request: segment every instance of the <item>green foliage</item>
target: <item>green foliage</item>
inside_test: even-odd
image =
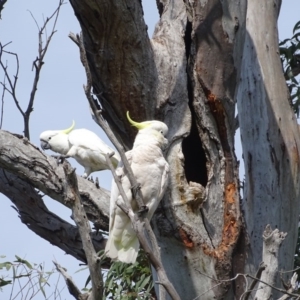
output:
[[[291,97],[291,103],[296,114],[299,118],[300,96],[300,89],[299,80],[297,80],[297,77],[300,73],[300,21],[295,24],[293,31],[293,37],[286,39],[279,43],[280,55],[284,71],[285,78],[287,82],[288,87]]]
[[[147,257],[141,248],[137,260],[134,264],[128,264],[120,262],[113,262],[110,268],[104,276],[105,281],[104,294],[104,299],[124,300],[147,299],[145,300],[155,299],[155,295],[153,282],[151,272],[150,265]],[[103,259],[105,259],[103,255]]]
[[[15,254],[16,260],[12,262],[8,261],[1,261],[5,259],[5,256],[0,256],[0,297],[1,299],[1,293],[6,289],[10,288],[10,299],[23,299],[21,300],[37,298],[35,299],[41,299],[41,294],[43,295],[42,297],[46,299],[60,299],[60,291],[57,290],[57,284],[54,289],[52,288],[51,294],[47,296],[45,288],[46,286],[50,286],[48,282],[51,276],[55,273],[58,273],[54,269],[48,272],[44,271],[44,266],[41,264],[32,264],[16,255]]]

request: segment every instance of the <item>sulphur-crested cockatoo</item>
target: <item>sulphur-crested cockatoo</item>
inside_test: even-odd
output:
[[[83,176],[86,179],[92,172],[104,170],[109,168],[106,161],[105,154],[110,154],[115,151],[107,145],[94,133],[86,129],[77,129],[73,130],[75,126],[74,120],[71,127],[64,130],[52,130],[41,132],[40,139],[42,150],[49,149],[60,154],[62,158],[72,157],[81,165],[85,168]],[[118,154],[116,152],[111,158],[112,163],[116,168],[120,159]]]
[[[130,123],[139,130],[134,142],[133,149],[126,152],[126,156],[134,174],[140,186],[143,197],[144,203],[148,208],[147,217],[150,220],[165,192],[168,180],[169,166],[163,155],[162,148],[166,147],[167,141],[165,137],[168,131],[168,127],[165,123],[158,121],[147,121],[139,123],[132,121],[127,111],[127,117]],[[127,263],[134,263],[137,257],[139,248],[139,241],[132,227],[131,221],[121,208],[117,206],[117,201],[125,204],[113,179],[111,191],[110,212],[109,237],[106,245],[105,252],[112,260],[118,260]],[[116,172],[120,179],[124,190],[134,212],[138,211],[138,206],[132,196],[131,185],[124,169],[122,162],[120,162]]]

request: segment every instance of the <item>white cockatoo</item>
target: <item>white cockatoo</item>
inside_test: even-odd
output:
[[[83,176],[86,179],[92,172],[110,169],[106,161],[105,154],[110,154],[115,151],[107,145],[94,133],[86,129],[74,129],[75,125],[74,120],[72,125],[70,128],[63,130],[51,130],[42,132],[40,135],[41,148],[44,150],[49,149],[60,154],[59,157],[64,158],[72,157],[81,165],[85,168]],[[116,168],[120,159],[118,154],[116,152],[111,158],[112,163]]]
[[[127,117],[130,123],[139,130],[134,142],[132,150],[126,152],[126,156],[131,167],[134,175],[140,185],[144,203],[148,209],[146,216],[150,220],[163,196],[167,186],[168,181],[169,165],[165,159],[162,150],[167,144],[167,140],[165,137],[168,131],[168,127],[165,123],[158,121],[147,121],[139,123],[132,121],[127,111]],[[129,217],[117,205],[117,200],[124,204],[122,197],[114,180],[113,180],[111,189],[110,212],[109,235],[105,250],[106,255],[112,259],[128,263],[135,263],[139,249],[139,241],[134,231]],[[137,212],[138,207],[132,195],[132,188],[121,161],[116,171],[120,179],[122,185],[133,211]]]

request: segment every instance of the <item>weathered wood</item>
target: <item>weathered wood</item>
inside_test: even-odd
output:
[[[89,270],[91,283],[92,287],[91,292],[89,299],[92,300],[101,300],[103,295],[104,286],[100,259],[97,254],[94,247],[90,237],[91,232],[91,228],[79,194],[77,178],[74,170],[67,162],[63,162],[63,167],[66,178],[66,197],[68,201],[71,204],[72,214],[80,235],[82,242],[83,250],[84,250]]]
[[[292,269],[299,209],[299,163],[300,140],[295,117],[289,105],[287,91],[279,58],[276,22],[281,1],[240,0],[232,1],[207,1],[157,0],[160,16],[151,42],[148,37],[140,0],[71,0],[72,7],[81,25],[87,57],[93,81],[93,91],[103,109],[103,115],[120,141],[127,148],[131,147],[135,132],[126,121],[125,114],[128,109],[135,120],[142,121],[157,118],[168,124],[170,144],[165,153],[170,165],[170,182],[165,196],[151,221],[161,250],[161,258],[168,277],[182,299],[193,299],[201,295],[201,299],[238,299],[244,292],[244,276],[238,276],[234,284],[230,277],[236,274],[249,272],[248,277],[252,277],[261,262],[262,254],[262,233],[267,223],[288,233],[279,256],[279,269]],[[0,166],[29,183],[65,205],[62,169],[50,158],[6,133],[0,132]],[[87,211],[89,201],[97,205],[96,213],[92,210],[88,211],[92,220],[100,220],[99,228],[107,229],[108,217],[108,202],[101,202],[96,199],[109,199],[107,194],[78,178],[80,195]],[[246,174],[242,212],[240,206],[238,175],[238,166],[234,152],[234,121],[236,100],[238,105]],[[160,295],[162,300],[167,299],[167,295]],[[246,1],[248,5],[246,22]]]
[[[130,110],[131,116],[138,121],[155,118],[156,105],[155,91],[156,79],[156,71],[153,62],[153,55],[147,31],[147,27],[144,21],[142,6],[139,0],[128,1],[124,0],[113,0],[91,1],[71,0],[70,2],[79,21],[81,26],[88,60],[90,69],[93,76],[93,89],[94,93],[98,98],[104,110],[103,114],[112,129],[120,138],[124,145],[130,148],[134,139],[134,132],[126,119],[126,111]]]
[[[71,255],[80,261],[86,263],[86,257],[82,247],[82,244],[77,227],[67,222],[48,210],[43,201],[42,197],[33,186],[7,171],[0,169],[0,192],[10,199],[14,205],[20,218],[21,222],[25,224],[28,228],[42,238],[46,240],[53,245],[58,247],[67,253]],[[96,251],[104,250],[105,246],[106,240],[101,233],[93,232],[91,236]]]
[[[70,208],[70,204],[65,199],[65,176],[61,165],[57,165],[57,160],[40,151],[39,149],[21,136],[18,137],[8,132],[0,130],[0,167],[19,177],[27,182],[33,187],[39,190],[55,200]],[[77,175],[80,194],[86,211],[89,218],[94,223],[95,227],[99,229],[108,230],[109,216],[109,192],[102,188],[98,188],[91,182]]]
[[[254,298],[258,300],[270,299],[273,298],[273,290],[271,286],[276,286],[276,279],[278,270],[279,254],[279,249],[287,234],[279,231],[278,229],[273,230],[268,223],[263,233],[263,246],[262,259],[265,267],[262,273],[261,281],[258,285],[256,293]],[[270,286],[265,285],[263,282],[267,282]]]
[[[273,228],[277,228],[288,233],[279,253],[279,269],[288,270],[293,269],[293,258],[296,245],[300,196],[299,192],[300,184],[300,165],[299,154],[300,144],[299,133],[295,115],[288,101],[289,95],[285,81],[279,56],[278,43],[277,20],[280,1],[264,1],[254,0],[248,2],[247,20],[246,24],[247,28],[237,98],[240,128],[245,166],[245,180],[243,200],[242,204],[247,231],[249,247],[247,258],[247,266],[246,271],[253,274],[262,258],[262,233],[267,223]]]

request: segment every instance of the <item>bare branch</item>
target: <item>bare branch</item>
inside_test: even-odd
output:
[[[280,232],[277,228],[273,232],[270,225],[267,225],[263,233],[263,261],[265,265],[265,269],[262,273],[260,283],[258,287],[258,290],[255,295],[255,298],[260,299],[269,299],[272,294],[272,288],[275,282],[275,278],[278,270],[278,264],[279,248],[281,244],[286,237],[287,233]],[[269,283],[266,288],[265,282]]]
[[[6,78],[8,82],[10,88],[9,90],[3,82],[0,82],[4,89],[10,93],[15,103],[17,108],[20,112],[23,117],[26,115],[20,106],[16,95],[16,88],[18,79],[19,69],[19,61],[18,56],[16,53],[4,50],[5,47],[11,43],[4,44],[3,46],[0,42],[0,64],[4,72]],[[16,61],[16,70],[13,80],[9,75],[7,70],[8,68],[7,63],[5,66],[2,60],[2,56],[4,52],[5,53],[14,56]]]
[[[259,280],[263,271],[264,269],[265,271],[266,265],[262,262],[259,267],[255,276],[255,278],[252,282],[249,288],[243,295],[244,295],[244,299],[242,296],[241,299],[248,300],[249,296],[250,296],[252,291],[253,291],[256,284]]]
[[[39,29],[38,23],[30,11],[30,13],[36,24],[39,30],[38,36],[39,40],[38,47],[38,56],[33,62],[33,67],[35,70],[35,74],[33,83],[27,108],[24,114],[24,135],[30,140],[29,127],[29,121],[30,115],[33,110],[33,106],[39,80],[42,67],[44,63],[44,58],[48,49],[50,43],[52,38],[56,31],[55,29],[56,27],[57,21],[61,7],[64,3],[64,0],[59,0],[58,6],[51,16],[47,18],[44,22],[43,26]],[[54,23],[49,37],[46,37],[46,42],[43,48],[43,35],[46,30],[48,24],[53,17],[54,19]]]
[[[91,279],[93,300],[102,299],[103,291],[103,280],[101,270],[101,263],[94,248],[90,238],[91,229],[85,212],[82,206],[80,196],[78,189],[78,185],[77,180],[75,173],[75,169],[71,168],[70,164],[65,161],[63,165],[64,171],[66,176],[67,184],[66,188],[68,201],[72,202],[72,212],[74,220],[79,230],[80,235],[82,240],[83,247],[86,257],[89,269]]]
[[[289,288],[288,286],[287,292],[292,293],[296,290],[298,289],[297,285],[297,280],[298,276],[296,272],[295,272],[292,277],[289,283]],[[289,295],[286,294],[284,295],[280,298],[277,300],[285,300],[289,298]],[[300,299],[300,295],[296,298],[299,299]]]
[[[76,40],[79,45],[81,61],[85,69],[87,80],[87,84],[84,89],[86,96],[97,123],[99,124],[118,151],[121,157],[122,163],[123,163],[133,190],[135,190],[134,196],[139,208],[139,218],[132,210],[124,191],[122,193],[125,204],[126,202],[126,207],[120,206],[128,216],[132,223],[132,225],[143,248],[148,255],[152,264],[156,270],[160,281],[160,284],[164,286],[172,298],[173,299],[180,299],[180,298],[172,284],[168,279],[160,258],[159,249],[155,236],[152,230],[148,219],[142,217],[146,207],[143,200],[139,185],[136,180],[127,159],[123,148],[102,116],[91,95],[92,79],[86,56],[82,35],[81,36],[77,35]],[[108,155],[105,156],[121,193],[122,186],[119,181],[112,165],[109,159]],[[148,233],[151,245],[149,245],[146,237]],[[74,41],[74,35],[70,33],[69,37]],[[147,234],[144,232],[146,227]]]
[[[5,87],[6,77],[4,74],[3,84],[4,84],[2,93],[1,102],[1,109],[0,124],[0,129],[2,129],[3,120],[4,110],[4,102],[5,90],[6,92]]]
[[[1,13],[4,8],[4,4],[8,1],[6,0],[0,0],[0,20],[1,18]]]
[[[296,294],[290,293],[290,292],[280,288],[278,288],[260,279],[257,279],[253,276],[248,274],[246,276],[251,278],[257,280],[264,285],[266,285],[272,289],[273,289],[287,295],[292,296],[297,298],[295,299],[299,299],[299,293],[298,295]],[[259,292],[261,288],[259,287],[257,292]],[[258,299],[267,299],[265,298],[255,298]]]
[[[56,159],[46,155],[29,142],[6,131],[0,130],[0,167],[14,174],[30,183],[34,187],[46,194],[53,199],[70,208],[71,204],[65,200],[65,188],[64,183],[66,180],[62,166],[57,164]],[[88,217],[94,224],[97,229],[108,230],[109,216],[109,192],[102,188],[98,189],[95,185],[89,181],[78,176],[79,190]]]
[[[60,266],[57,262],[53,261],[54,264],[57,270],[63,277],[67,285],[69,292],[75,299],[79,300],[83,299],[84,295],[81,293],[79,289],[74,282],[72,278],[63,267]],[[87,295],[88,297],[88,294]]]
[[[82,244],[77,227],[67,222],[48,210],[43,201],[41,196],[31,185],[12,174],[1,169],[0,170],[0,193],[2,193],[10,199],[15,206],[13,207],[17,212],[22,223],[23,223],[32,231],[42,238],[66,252],[82,262],[86,263],[86,259],[85,254],[82,248]],[[94,232],[91,237],[96,251],[104,249],[106,241],[101,234]]]

